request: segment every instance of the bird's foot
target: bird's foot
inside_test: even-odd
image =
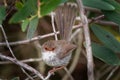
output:
[[[55,72],[59,70],[64,68],[64,66],[59,66],[61,67],[55,67],[48,72],[52,74],[54,75]]]

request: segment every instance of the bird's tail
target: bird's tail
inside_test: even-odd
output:
[[[72,31],[72,27],[74,24],[75,19],[77,15],[77,5],[72,3],[65,3],[65,4],[59,7],[55,10],[55,15],[56,13],[55,18],[55,20],[57,27],[60,32],[60,38],[64,40],[68,40],[69,41]]]

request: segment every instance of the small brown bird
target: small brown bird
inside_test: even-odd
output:
[[[59,7],[55,10],[55,20],[57,27],[60,32],[60,36],[61,40],[50,40],[46,42],[42,45],[41,54],[42,52],[42,58],[45,63],[50,66],[51,66],[55,67],[50,71],[55,72],[57,70],[62,68],[68,64],[71,58],[72,52],[76,47],[77,46],[73,44],[69,41],[72,31],[72,27],[74,23],[76,15],[77,15],[77,7],[74,3],[74,5],[69,3],[65,3],[65,4]]]

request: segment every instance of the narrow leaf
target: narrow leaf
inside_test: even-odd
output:
[[[49,13],[53,10],[60,4],[65,2],[66,1],[68,0],[42,0],[43,4],[42,2],[41,9],[41,16],[47,15]]]
[[[98,58],[104,62],[111,65],[120,65],[120,60],[116,54],[111,50],[107,48],[104,46],[99,45],[95,43],[92,43],[92,47],[93,55],[97,58]]]
[[[31,39],[33,36],[38,24],[38,20],[40,20],[36,17],[30,21],[28,30],[27,35],[27,39]]]
[[[119,11],[120,13],[120,5],[117,1],[113,0],[103,0],[114,6],[116,11]]]
[[[102,11],[107,19],[114,22],[119,25],[120,25],[120,13],[119,13],[115,11]]]
[[[1,6],[0,9],[0,24],[2,24],[2,22],[5,18],[6,16],[6,8],[3,6]]]
[[[23,8],[23,3],[22,3],[18,1],[15,3],[16,8],[19,10],[22,8]]]
[[[115,10],[115,7],[108,3],[104,1],[100,0],[82,0],[84,5],[87,6],[100,9],[103,10]]]
[[[37,8],[36,9],[37,4],[36,6],[37,0],[27,0],[27,1],[24,6],[24,7],[14,14],[12,18],[10,19],[10,23],[14,23],[19,22],[25,19],[32,14],[36,12]]]
[[[103,29],[98,25],[94,24],[92,24],[91,27],[92,30],[98,39],[107,47],[117,53],[120,53],[120,42],[117,41],[113,35],[109,32]]]
[[[22,23],[21,27],[23,32],[26,30],[29,23],[29,22],[28,18],[26,21],[25,19]]]

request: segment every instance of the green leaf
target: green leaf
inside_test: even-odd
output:
[[[119,13],[115,11],[102,11],[107,19],[114,22],[119,25],[120,25],[120,13]]]
[[[107,19],[114,22],[119,25],[120,25],[120,5],[117,1],[113,0],[103,0],[114,6],[115,7],[115,11],[103,11],[105,10],[102,11]]]
[[[103,10],[115,10],[115,7],[108,3],[104,1],[100,0],[82,0],[84,5],[87,6],[100,9]]]
[[[97,58],[98,58],[106,63],[110,65],[120,65],[120,61],[118,57],[113,51],[109,49],[104,46],[99,45],[95,43],[92,43],[92,47],[93,55]]]
[[[23,4],[24,2],[25,4],[26,0],[21,0]]]
[[[66,1],[68,0],[42,0],[41,11],[41,16],[47,15],[49,13],[53,10],[60,4],[65,2]]]
[[[10,80],[20,80],[20,78],[18,77],[14,77],[14,78]]]
[[[21,10],[19,9],[23,8],[23,3],[22,3],[18,1],[17,1],[15,5],[18,10]]]
[[[28,30],[27,35],[27,39],[31,39],[33,36],[38,24],[39,19],[36,17],[30,21]]]
[[[116,11],[120,11],[120,5],[117,1],[113,0],[103,0],[114,6]]]
[[[37,0],[27,0],[27,1],[24,6],[24,7],[14,14],[12,18],[10,19],[10,23],[16,23],[21,21],[25,19],[33,14],[37,11],[37,6],[36,8],[37,4],[36,6],[37,2]]]
[[[2,22],[5,18],[6,16],[6,8],[3,6],[1,6],[0,9],[0,24],[2,24]]]
[[[94,24],[92,24],[91,27],[92,30],[98,39],[108,48],[112,50],[117,53],[120,53],[120,42],[117,41],[113,35],[109,32],[103,29],[98,25]]]
[[[24,32],[26,30],[29,23],[29,20],[27,19],[23,21],[21,25],[22,31]]]

